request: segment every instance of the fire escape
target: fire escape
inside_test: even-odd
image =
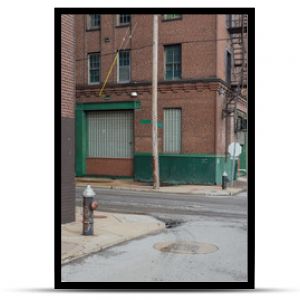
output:
[[[248,78],[247,65],[247,54],[248,42],[247,35],[248,15],[227,15],[227,29],[229,33],[230,37],[232,58],[233,64],[232,62],[231,80],[230,88],[226,94],[226,103],[223,112],[223,117],[235,116],[235,112],[237,107],[237,102],[242,98],[247,101],[247,82]]]

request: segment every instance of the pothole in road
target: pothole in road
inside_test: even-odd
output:
[[[218,250],[217,246],[213,244],[199,242],[189,241],[178,241],[174,242],[161,242],[154,244],[154,248],[162,252],[170,252],[180,254],[205,254],[212,253]]]

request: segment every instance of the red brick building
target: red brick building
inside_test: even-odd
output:
[[[232,96],[232,86],[245,88],[246,77],[239,83],[241,65],[236,63],[238,50],[233,38],[236,33],[230,32],[232,21],[231,15],[175,15],[159,15],[158,105],[158,131],[160,174],[162,183],[220,184],[223,170],[230,172],[230,162],[227,158],[227,146],[237,138],[244,144],[246,139],[236,134],[236,125],[238,118],[245,120],[247,109],[246,94],[242,97]],[[76,133],[76,176],[98,176],[131,177],[141,181],[152,181],[151,95],[152,65],[152,41],[153,15],[76,15]],[[113,67],[102,96],[98,96],[116,55],[118,61]],[[234,14],[236,20],[240,17]]]
[[[67,223],[75,220],[75,164],[74,160],[75,154],[75,112],[74,114],[75,106],[75,33],[74,28],[75,20],[74,15],[62,15],[61,18],[61,223]]]

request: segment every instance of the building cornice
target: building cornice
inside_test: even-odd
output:
[[[205,90],[209,90],[214,91],[220,88],[221,85],[225,89],[229,88],[226,82],[218,78],[212,78],[188,79],[176,81],[158,81],[158,93],[167,93],[171,92],[175,93],[182,92],[188,93],[192,91],[197,91],[202,92]],[[151,81],[141,81],[139,82],[132,82],[124,84],[120,84],[112,83],[107,85],[105,89],[105,94],[110,95],[123,95],[125,94],[130,95],[131,92],[135,91],[140,95],[144,93],[152,94],[152,86]],[[77,85],[76,94],[77,98],[84,97],[91,97],[98,96],[102,85],[93,86],[85,85]]]

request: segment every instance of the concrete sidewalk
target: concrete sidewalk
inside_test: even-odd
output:
[[[120,214],[97,211],[94,212],[94,236],[82,236],[82,208],[76,207],[76,220],[72,223],[61,225],[61,236],[62,248],[61,263],[64,264],[74,260],[99,251],[117,244],[150,234],[154,234],[160,232],[165,229],[165,224],[152,217],[143,215]]]
[[[193,194],[209,196],[226,196],[235,195],[239,193],[247,190],[247,177],[242,177],[238,178],[238,180],[233,183],[233,186],[229,183],[227,188],[223,191],[221,186],[213,185],[185,185],[163,186],[157,191],[149,184],[138,182],[131,179],[116,179],[104,178],[82,177],[76,177],[76,186],[85,186],[90,185],[93,187],[98,187],[110,189],[129,190],[148,192],[176,193],[181,194]]]

